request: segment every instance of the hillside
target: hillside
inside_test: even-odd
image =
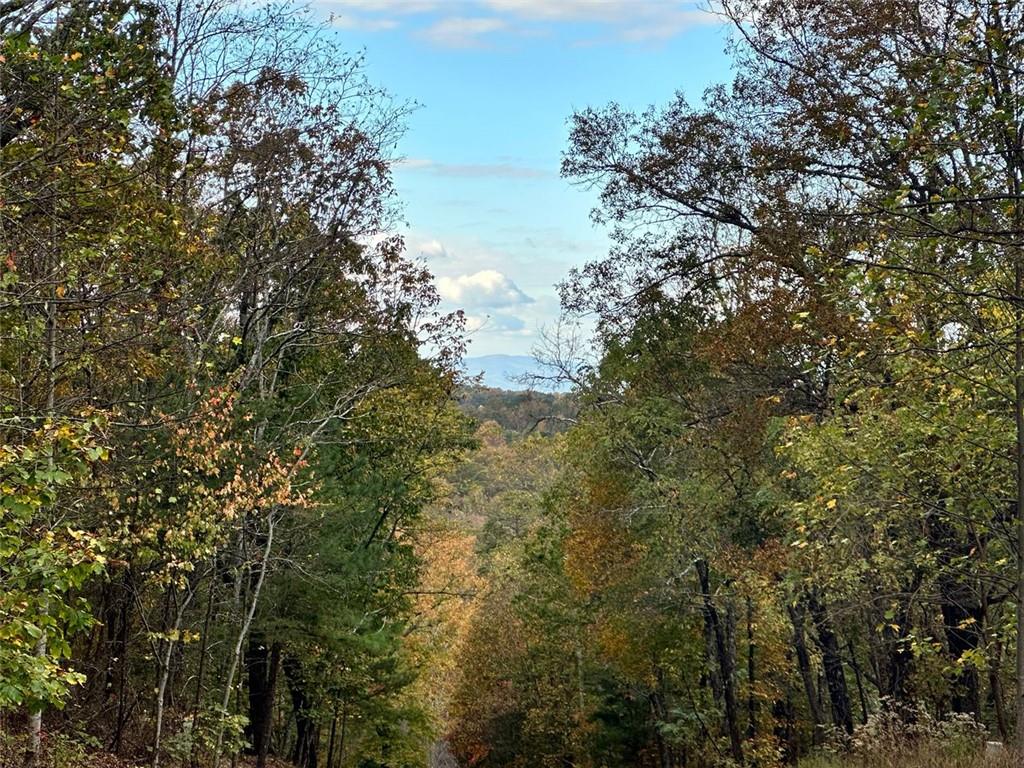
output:
[[[1024,768],[1024,0],[274,0],[0,0],[0,768]]]
[[[550,393],[531,391],[518,391],[484,386],[464,387],[457,395],[456,399],[460,409],[480,423],[494,421],[507,431],[518,433],[538,432],[548,434],[563,432],[569,428],[575,415],[576,405],[574,396],[563,393]]]

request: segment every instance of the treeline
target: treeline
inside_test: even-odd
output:
[[[460,408],[465,414],[480,423],[493,421],[512,434],[532,433],[549,434],[566,431],[572,423],[577,410],[574,398],[571,394],[543,392],[531,390],[513,391],[481,386],[464,386],[457,391],[456,398]]]
[[[428,704],[410,689],[426,648],[414,643],[422,549],[416,520],[435,492],[435,478],[469,439],[452,399],[461,319],[441,314],[428,273],[403,257],[401,241],[381,237],[394,229],[394,197],[388,165],[408,107],[370,84],[361,65],[291,5],[177,0],[14,0],[0,4],[0,705],[0,764],[83,764],[86,746],[140,765],[235,766],[242,751],[261,767],[270,753],[297,766],[422,765],[434,727]]]
[[[971,753],[986,739],[1012,743],[1023,731],[1021,527],[1024,516],[1024,179],[1024,6],[1012,0],[863,0],[811,3],[794,0],[726,0],[721,9],[732,29],[733,81],[693,105],[680,96],[664,108],[633,113],[614,105],[576,113],[562,167],[566,178],[600,191],[596,218],[613,228],[615,247],[607,259],[579,269],[561,287],[566,312],[596,315],[598,364],[563,366],[577,388],[579,423],[554,443],[550,480],[528,500],[514,478],[516,515],[493,513],[481,545],[490,587],[461,648],[463,677],[451,703],[448,742],[461,764],[479,766],[683,766],[791,764],[819,748],[879,751],[890,766],[913,764],[909,752],[933,738]],[[962,755],[936,758],[930,765],[964,764]]]

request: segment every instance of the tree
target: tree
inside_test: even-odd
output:
[[[464,426],[449,404],[460,347],[461,317],[442,314],[427,271],[403,257],[401,240],[384,237],[395,219],[389,163],[407,108],[367,81],[359,57],[346,56],[291,4],[246,9],[231,3],[64,3],[41,1],[7,3],[0,11],[0,234],[4,250],[0,278],[0,394],[5,486],[17,508],[6,517],[12,594],[40,592],[10,628],[21,646],[5,707],[24,710],[38,743],[46,707],[70,699],[68,719],[84,723],[108,750],[138,760],[216,763],[242,746],[245,682],[255,712],[261,676],[242,664],[260,662],[264,638],[277,600],[292,597],[289,633],[273,643],[305,730],[295,760],[314,763],[323,704],[344,696],[360,703],[369,728],[386,729],[413,710],[401,698],[411,679],[402,632],[417,572],[410,542],[419,512],[432,498],[436,472],[462,444]],[[321,690],[310,674],[331,672],[348,650],[345,634],[356,627],[359,674],[337,676]],[[53,590],[28,582],[18,552],[46,554]],[[332,582],[346,608],[335,626],[325,619],[324,583]],[[35,632],[34,668],[24,653],[25,632]],[[381,627],[362,627],[365,614],[388,617]],[[314,542],[331,557],[313,558]],[[373,676],[391,681],[377,691]]]

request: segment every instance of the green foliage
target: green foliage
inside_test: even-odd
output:
[[[357,743],[387,762],[413,763],[433,736],[433,726],[408,691],[416,676],[409,640],[421,555],[414,546],[422,510],[435,499],[442,474],[469,443],[467,421],[452,404],[462,320],[440,312],[429,272],[406,258],[394,230],[390,152],[408,109],[368,82],[359,57],[349,57],[295,7],[274,4],[109,2],[53,3],[31,0],[0,8],[0,486],[4,500],[0,520],[0,707],[30,715],[29,749],[59,722],[85,723],[99,744],[134,762],[219,763],[256,747],[261,688],[252,668],[275,647],[275,670],[264,682],[270,710],[274,745],[300,763],[313,764],[339,708],[348,712],[346,762],[355,763]],[[70,714],[60,722],[49,709],[67,704]]]
[[[105,562],[102,541],[66,522],[68,500],[65,491],[88,473],[90,464],[107,456],[95,433],[96,421],[87,418],[82,424],[48,424],[31,432],[29,439],[20,446],[4,446],[0,455],[0,607],[0,708],[62,706],[72,687],[83,682],[85,677],[65,663],[71,655],[70,640],[75,633],[89,627],[94,620],[87,600],[74,594],[92,576],[102,572]]]
[[[731,0],[720,8],[737,26],[735,87],[634,115],[616,105],[575,114],[563,169],[569,179],[600,188],[597,220],[613,225],[613,253],[569,275],[562,289],[566,312],[595,315],[597,362],[576,365],[572,396],[459,388],[462,316],[442,314],[430,274],[405,257],[396,230],[390,155],[408,110],[368,83],[360,59],[347,56],[285,4],[26,1],[0,8],[0,710],[31,716],[28,743],[60,766],[90,759],[75,743],[46,738],[36,713],[62,707],[99,744],[135,761],[222,765],[245,750],[298,765],[417,766],[438,738],[467,766],[779,766],[831,748],[856,765],[978,764],[982,734],[1010,738],[1015,634],[1023,616],[1015,584],[1024,354],[1020,244],[1024,225],[1024,129],[1020,126],[1024,12],[1016,3],[952,0],[938,11],[895,1],[817,4]]]
[[[883,716],[890,718],[890,740],[874,754],[849,757],[853,765],[982,764],[980,732],[1011,738],[1014,642],[1021,615],[1016,575],[1021,363],[1021,95],[1009,76],[1024,58],[1024,18],[1017,4],[960,0],[935,8],[897,2],[805,5],[738,1],[721,6],[736,29],[734,87],[713,89],[696,105],[679,96],[666,107],[633,114],[616,104],[575,114],[562,173],[601,192],[594,219],[613,227],[610,256],[574,271],[561,287],[567,312],[596,316],[598,363],[578,366],[580,417],[566,436],[564,458],[547,489],[502,503],[504,514],[533,505],[532,524],[502,564],[500,588],[484,610],[501,624],[500,636],[479,636],[468,679],[485,681],[481,707],[456,721],[453,739],[465,759],[514,766],[517,753],[578,764],[767,765],[796,762],[834,733],[839,749],[855,751]],[[969,739],[944,731],[923,745],[915,724],[943,722],[950,711],[974,725]],[[537,711],[562,734],[555,747],[526,727]],[[586,668],[569,690],[575,650]],[[541,683],[530,676],[534,669],[553,669]],[[503,550],[488,540],[488,557]]]

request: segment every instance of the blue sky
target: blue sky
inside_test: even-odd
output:
[[[601,256],[607,251],[607,236],[589,221],[595,195],[558,177],[558,165],[567,141],[568,119],[574,110],[615,101],[634,109],[667,102],[677,90],[696,102],[706,86],[729,79],[729,64],[723,50],[727,34],[719,20],[689,0],[318,0],[317,9],[333,15],[335,29],[346,49],[365,49],[369,77],[399,98],[412,99],[423,105],[410,119],[395,175],[407,222],[404,232],[410,254],[427,260],[447,308],[464,307],[471,321],[470,355],[530,353],[541,328],[553,326],[559,315],[556,285],[571,267]]]

